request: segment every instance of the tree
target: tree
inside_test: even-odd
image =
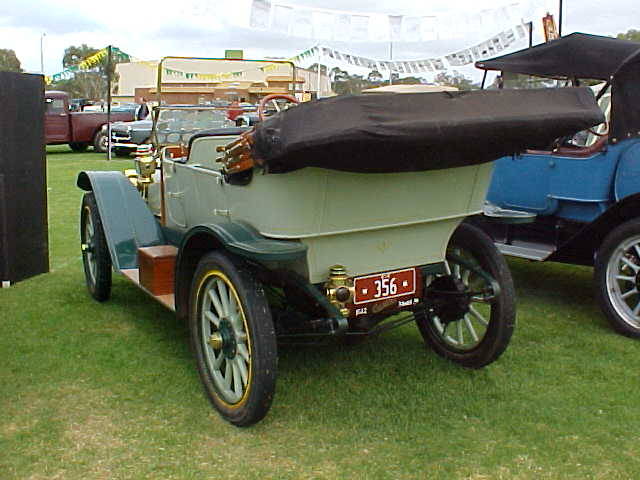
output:
[[[421,78],[412,76],[400,78],[396,73],[396,77],[392,80],[394,85],[395,84],[403,84],[407,85],[408,84],[413,85],[418,84],[422,84],[424,80]]]
[[[341,74],[340,77],[333,82],[332,87],[335,92],[340,95],[349,94],[357,94],[361,92],[367,86],[366,82],[361,75],[350,75],[345,71],[341,71],[345,74]]]
[[[51,87],[67,92],[73,97],[96,99],[106,98],[106,92],[108,61],[107,55],[94,67],[87,71],[76,71],[73,78],[57,82]],[[63,60],[63,68],[67,69],[79,65],[82,61],[98,52],[98,49],[83,44],[79,46],[71,46],[65,49]],[[123,59],[112,58],[111,71],[113,83],[117,82],[117,74],[115,74],[115,67],[116,63],[122,63]]]
[[[336,82],[345,81],[348,79],[348,72],[339,68],[340,67],[335,67],[330,70],[329,75],[330,79],[332,83]]]
[[[491,89],[498,89],[501,80],[503,83],[503,88],[514,89],[554,88],[557,84],[557,81],[552,79],[528,75],[511,73],[511,72],[496,76],[496,77],[491,85],[487,85],[486,88]]]
[[[318,63],[316,62],[309,66],[307,69],[308,70],[315,72],[319,71],[318,70]],[[326,75],[327,73],[327,66],[323,64],[320,64],[320,71],[322,75]]]
[[[384,80],[382,75],[378,70],[374,69],[369,74],[367,78],[367,80],[371,83],[375,84],[379,83]]]
[[[624,33],[619,33],[617,36],[618,39],[628,40],[633,41],[640,42],[640,30],[631,29]]]
[[[0,71],[22,72],[21,64],[16,55],[13,49],[0,49]]]
[[[434,83],[441,85],[454,87],[460,90],[471,90],[477,88],[473,85],[472,81],[463,75],[458,72],[454,70],[452,75],[444,72],[439,73],[434,79]]]
[[[95,48],[87,46],[86,44],[83,44],[79,46],[71,46],[65,49],[65,50],[62,62],[65,69],[70,67],[77,66],[81,62],[92,55],[98,52],[99,50]]]

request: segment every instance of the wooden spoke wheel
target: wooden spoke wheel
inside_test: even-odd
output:
[[[515,293],[512,279],[505,261],[488,236],[476,227],[468,224],[461,224],[450,239],[446,259],[448,271],[446,275],[429,275],[425,281],[425,310],[416,314],[416,322],[425,341],[440,355],[470,368],[479,368],[496,360],[508,346],[515,324]]]
[[[101,302],[106,300],[110,297],[112,280],[112,268],[111,259],[95,198],[93,192],[84,194],[81,210],[81,246],[83,263],[87,288],[94,299]]]
[[[208,253],[200,262],[193,280],[190,307],[190,328],[197,366],[207,396],[224,419],[237,426],[248,426],[261,420],[269,410],[275,390],[277,351],[275,332],[269,307],[262,287],[246,270],[243,265],[221,252]]]

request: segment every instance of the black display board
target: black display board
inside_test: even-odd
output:
[[[44,84],[42,75],[0,72],[0,281],[6,286],[8,282],[12,283],[49,271],[48,250],[47,203],[44,131]]]

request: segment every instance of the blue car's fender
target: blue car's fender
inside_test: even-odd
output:
[[[597,252],[606,236],[620,224],[633,219],[640,221],[640,192],[628,196],[611,206],[595,220],[587,224],[575,235],[557,249],[547,260],[581,265],[593,266]]]
[[[622,152],[619,159],[615,180],[614,189],[615,199],[620,200],[630,195],[640,192],[640,142],[635,142]]]

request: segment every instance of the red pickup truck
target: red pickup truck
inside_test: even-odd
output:
[[[69,108],[69,96],[66,92],[56,91],[46,91],[45,96],[45,135],[47,144],[68,144],[72,150],[79,152],[85,151],[91,144],[96,152],[106,152],[107,144],[107,136],[102,130],[102,126],[107,123],[107,112],[71,112]],[[134,120],[135,110],[129,111],[111,111],[111,121],[129,121]]]

